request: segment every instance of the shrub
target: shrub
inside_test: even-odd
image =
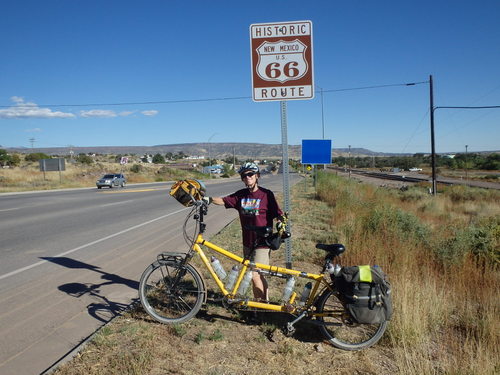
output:
[[[32,153],[30,154],[26,155],[25,160],[28,161],[36,162],[42,159],[48,159],[51,157],[43,153]]]
[[[94,161],[92,157],[84,154],[79,154],[76,159],[78,163],[87,164],[89,165],[93,163]]]
[[[372,233],[384,232],[397,238],[400,240],[405,241],[412,240],[427,246],[429,245],[428,241],[430,233],[429,228],[424,224],[414,215],[397,208],[388,206],[383,208],[377,207],[371,210],[368,215],[363,218],[363,228]]]
[[[17,154],[12,154],[12,155],[7,153],[6,150],[0,149],[0,166],[6,165],[9,166],[17,166],[20,164],[21,160],[19,155]]]
[[[419,187],[415,187],[413,186],[408,188],[408,190],[404,191],[400,190],[399,192],[401,201],[406,202],[415,202],[427,199],[429,198],[429,193],[425,190]]]
[[[134,173],[138,173],[142,171],[143,167],[139,164],[134,164],[130,169],[131,172]]]

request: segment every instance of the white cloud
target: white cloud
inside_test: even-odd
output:
[[[24,98],[17,96],[13,96],[9,99],[14,103],[11,107],[4,109],[0,109],[0,118],[8,119],[23,118],[73,118],[78,117],[74,114],[68,112],[54,111],[48,108],[40,108],[36,103],[30,102],[25,102]],[[125,117],[132,115],[138,111],[122,111],[118,113],[111,110],[93,109],[91,110],[83,110],[79,112],[79,117],[88,118],[113,118],[118,116]],[[160,112],[156,110],[146,110],[141,112],[144,116],[155,116]]]
[[[121,112],[117,115],[125,117],[130,115],[134,113],[136,111],[125,111]]]
[[[160,112],[156,110],[144,110],[146,111],[142,111],[141,113],[146,116],[154,116],[158,114]]]
[[[76,116],[71,113],[57,111],[53,111],[48,108],[40,108],[37,104],[30,102],[24,102],[24,99],[21,97],[13,96],[10,100],[16,104],[6,109],[0,109],[0,118],[10,119],[23,118],[72,118]]]
[[[12,99],[10,100],[16,103],[21,103],[25,100],[21,97],[15,96],[13,96],[9,99]]]
[[[117,115],[114,111],[108,110],[91,110],[87,111],[81,111],[79,116],[87,118],[90,117],[95,117],[108,118],[117,117]]]

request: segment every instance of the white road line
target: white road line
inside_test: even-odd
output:
[[[105,207],[117,205],[124,204],[129,202],[133,202],[133,200],[125,200],[127,201],[122,201],[118,202],[110,203],[100,205],[97,207]]]
[[[15,207],[17,208],[13,208],[0,210],[0,212],[12,211],[17,210],[23,208],[21,207]]]
[[[151,220],[131,227],[116,233],[97,240],[91,242],[64,252],[52,257],[61,257],[96,244],[107,240],[125,233],[136,229],[167,217],[189,209],[191,209],[187,207],[177,211],[161,216]],[[43,264],[49,262],[48,260],[43,260],[22,268],[13,271],[0,276],[0,280],[10,277],[38,266]]]

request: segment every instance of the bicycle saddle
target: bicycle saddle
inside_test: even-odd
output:
[[[341,255],[344,251],[345,253],[345,246],[342,244],[317,244],[316,247],[318,249],[324,250],[328,252],[331,256],[335,257]]]
[[[246,230],[253,231],[257,234],[258,237],[267,237],[272,234],[273,230],[273,227],[271,226],[260,226],[246,225],[245,228]]]

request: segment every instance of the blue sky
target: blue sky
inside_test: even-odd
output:
[[[155,145],[200,142],[238,142],[281,143],[280,102],[252,102],[249,26],[256,23],[310,20],[313,25],[314,72],[316,95],[313,100],[287,101],[288,144],[300,144],[303,139],[322,139],[324,126],[325,139],[331,139],[334,148],[361,147],[380,152],[430,152],[429,101],[429,74],[434,76],[434,106],[479,106],[500,105],[500,0],[346,1],[199,1],[53,0],[37,1],[3,1],[0,16],[0,147],[30,147],[32,138],[36,147]],[[477,151],[500,150],[500,109],[475,110],[439,109],[435,111],[436,152],[444,152]],[[343,90],[386,85],[396,85],[362,90]],[[414,86],[398,86],[410,82],[424,82]],[[321,100],[319,88],[323,88],[323,118]]]

